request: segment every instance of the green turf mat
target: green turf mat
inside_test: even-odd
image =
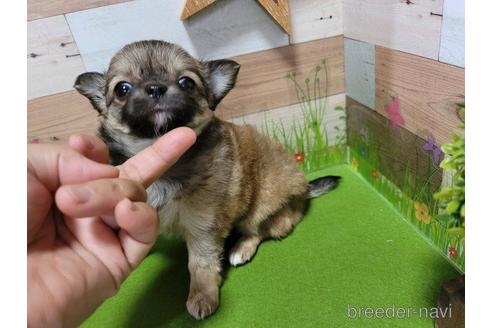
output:
[[[306,217],[289,237],[281,241],[269,241],[262,244],[252,262],[241,267],[228,269],[221,291],[221,303],[217,312],[205,321],[196,321],[187,314],[185,305],[188,289],[187,255],[184,243],[160,239],[153,251],[136,271],[126,280],[118,294],[104,303],[102,307],[87,320],[83,327],[314,327],[433,327],[433,320],[425,317],[425,311],[430,311],[435,305],[440,283],[458,275],[457,271],[407,223],[355,172],[347,165],[340,165],[311,174],[310,178],[328,174],[342,175],[343,180],[336,190],[311,202]],[[390,318],[353,318],[358,307],[383,308]]]

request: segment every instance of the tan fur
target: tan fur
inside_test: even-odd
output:
[[[215,311],[219,303],[219,288],[221,281],[221,261],[224,251],[224,242],[233,229],[237,229],[242,236],[231,251],[230,261],[234,266],[250,260],[263,239],[285,237],[301,219],[308,193],[308,183],[293,157],[287,154],[281,145],[260,134],[251,126],[239,126],[217,119],[213,114],[213,109],[234,84],[239,65],[230,61],[221,61],[213,65],[196,60],[177,46],[159,41],[146,41],[134,43],[123,48],[113,59],[105,76],[105,90],[102,90],[102,75],[88,73],[77,80],[76,89],[87,96],[102,115],[101,135],[109,145],[114,163],[132,156],[152,143],[158,135],[153,138],[143,138],[132,134],[130,127],[121,118],[126,102],[115,99],[113,89],[119,81],[130,81],[134,86],[131,97],[145,97],[143,86],[149,80],[157,80],[168,85],[167,93],[172,96],[182,94],[175,82],[183,73],[193,77],[198,88],[187,93],[199,107],[187,125],[195,130],[198,136],[196,144],[163,176],[148,188],[148,202],[158,209],[162,233],[179,235],[185,239],[189,251],[190,291],[187,303],[188,312],[198,319],[204,318]],[[214,81],[225,82],[224,86],[213,85]]]
[[[190,171],[190,180],[164,205],[159,210],[162,232],[176,234],[186,238],[189,254],[189,268],[191,276],[190,295],[187,305],[190,312],[197,318],[201,318],[213,312],[218,304],[218,290],[221,279],[220,274],[221,269],[220,260],[223,253],[224,241],[234,227],[243,235],[231,252],[231,256],[237,255],[240,261],[231,264],[237,265],[249,261],[256,251],[257,246],[264,239],[285,237],[301,219],[307,194],[308,184],[302,172],[293,158],[287,154],[281,146],[260,134],[252,126],[238,126],[215,119],[209,125],[220,132],[220,143],[198,157],[192,167],[181,167],[180,162],[187,162],[187,158],[181,161],[171,170],[170,175],[177,171]],[[209,131],[204,131],[200,138],[206,138]],[[150,190],[150,197],[160,193]]]

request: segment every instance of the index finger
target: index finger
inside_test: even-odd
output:
[[[120,177],[130,179],[139,182],[146,188],[156,180],[174,164],[196,141],[196,134],[191,128],[181,127],[168,132],[149,147],[140,152],[119,166],[120,172]]]
[[[70,136],[68,142],[69,146],[84,156],[94,161],[105,164],[109,163],[109,151],[107,146],[101,139],[94,135],[82,134],[77,134]]]

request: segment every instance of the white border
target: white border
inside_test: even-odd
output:
[[[490,327],[492,320],[490,314],[492,283],[491,277],[492,241],[492,205],[491,154],[489,145],[491,140],[492,108],[491,102],[492,92],[492,86],[490,80],[492,76],[492,62],[490,34],[492,27],[490,16],[492,9],[492,4],[488,1],[466,1],[466,16],[465,20],[466,40],[466,127],[466,223],[466,327]]]
[[[492,95],[491,44],[490,40],[492,4],[486,1],[466,1],[466,86],[467,128],[466,132],[467,162],[467,191],[466,280],[466,323],[468,327],[485,327],[492,319],[489,313],[491,282],[490,260],[492,256],[492,204],[491,197],[492,193],[491,166],[489,145],[492,121],[492,107],[490,99]],[[25,163],[26,143],[26,1],[11,1],[3,8],[1,20],[2,27],[1,80],[3,120],[2,129],[3,151],[2,171],[5,178],[2,182],[2,196],[3,214],[0,219],[3,224],[1,243],[2,275],[1,279],[2,301],[1,325],[10,327],[25,326],[26,310],[26,211],[25,207],[26,183],[24,167]]]
[[[2,163],[1,205],[2,211],[0,216],[1,228],[0,246],[2,263],[1,268],[0,288],[2,292],[0,326],[5,327],[19,327],[26,326],[26,169],[26,138],[27,133],[26,104],[26,11],[26,1],[12,1],[4,4],[0,19],[2,32],[1,66],[0,86],[2,102],[2,123],[0,127],[2,144]]]

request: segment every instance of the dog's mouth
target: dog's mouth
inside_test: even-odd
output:
[[[153,124],[154,131],[159,131],[160,135],[164,131],[180,126],[184,126],[190,120],[186,116],[186,112],[184,109],[175,107],[167,106],[158,105],[154,106],[150,115],[150,120]]]
[[[174,128],[188,124],[192,121],[193,117],[197,111],[193,104],[184,103],[182,100],[160,99],[160,101],[152,102],[141,102],[135,101],[129,103],[129,107],[123,110],[123,119],[129,126],[134,134],[143,137],[153,137],[158,136]]]
[[[153,122],[154,120],[155,125],[163,125],[167,122],[173,119],[174,115],[167,110],[161,109],[155,109],[153,114],[152,116]]]
[[[156,105],[149,111],[148,116],[149,114],[149,119],[153,122],[155,126],[160,126],[167,125],[172,122],[179,120],[183,113],[183,109],[175,107],[164,105]]]
[[[151,111],[153,114],[166,113],[164,112],[171,113],[176,113],[180,111],[180,109],[179,108],[166,105],[158,104],[153,107]]]

